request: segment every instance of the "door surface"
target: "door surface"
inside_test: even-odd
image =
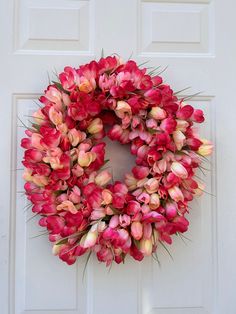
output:
[[[236,213],[235,209],[236,199],[235,187],[236,167],[235,159],[236,109],[235,103],[236,43],[235,36],[236,22],[235,18],[236,2],[231,0],[38,0],[1,0],[0,35],[1,70],[0,87],[1,110],[0,119],[1,148],[0,163],[0,314],[203,314],[236,314],[235,290],[236,278],[235,264],[236,254]],[[124,265],[113,265],[110,271],[92,258],[88,265],[83,279],[85,259],[81,259],[77,264],[69,267],[51,255],[51,246],[30,211],[25,210],[26,200],[22,194],[23,190],[20,139],[24,134],[17,117],[21,118],[26,123],[32,112],[36,108],[35,101],[48,83],[47,71],[52,78],[55,70],[59,72],[67,65],[77,66],[101,55],[102,47],[106,54],[117,52],[125,59],[131,55],[139,63],[149,60],[150,66],[169,67],[163,74],[165,81],[171,84],[176,91],[191,86],[189,91],[182,92],[182,96],[203,92],[189,101],[206,111],[206,122],[200,132],[215,142],[215,153],[206,166],[207,170],[204,179],[207,185],[207,191],[201,199],[191,204],[190,228],[186,235],[191,241],[176,238],[170,250],[173,260],[160,248],[158,252],[161,267],[150,257],[140,264],[128,258]],[[131,167],[133,161],[119,144],[108,144],[108,154],[113,161],[114,176],[122,179],[122,174]]]

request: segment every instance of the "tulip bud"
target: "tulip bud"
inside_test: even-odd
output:
[[[57,207],[57,211],[62,211],[60,210],[68,211],[73,214],[75,214],[79,211],[77,209],[71,201],[67,200],[65,201],[64,201],[59,205]]]
[[[149,179],[144,185],[144,186],[146,190],[149,194],[152,194],[158,190],[159,185],[159,181],[157,179],[153,178]]]
[[[112,192],[110,190],[106,189],[105,188],[102,192],[103,203],[107,205],[111,203],[112,201]]]
[[[184,144],[185,138],[186,138],[184,134],[179,130],[177,130],[173,132],[173,139],[176,146],[178,150],[181,150]]]
[[[182,193],[181,189],[177,186],[173,186],[172,188],[168,189],[168,192],[170,196],[173,200],[177,202],[179,201],[183,201],[184,199],[183,193]]]
[[[171,202],[167,202],[165,207],[166,215],[167,219],[173,219],[177,214],[177,207],[175,203]]]
[[[148,116],[157,120],[161,120],[166,118],[167,114],[166,115],[166,111],[159,107],[153,107],[149,113],[148,115],[150,115]]]
[[[118,215],[113,215],[115,216],[112,216],[109,223],[109,227],[112,228],[116,228],[117,227],[119,223],[119,219]]]
[[[49,113],[49,117],[50,119],[56,126],[61,124],[63,121],[63,119],[62,112],[58,112],[53,106],[51,108],[50,106]]]
[[[140,242],[140,252],[144,254],[146,256],[148,256],[152,254],[153,245],[152,244],[152,240],[150,239],[145,239],[143,238]]]
[[[177,162],[173,162],[171,166],[171,171],[178,177],[183,178],[181,179],[186,179],[188,177],[188,173],[186,169],[181,163]]]
[[[52,250],[52,254],[54,255],[58,255],[60,253],[61,247],[64,245],[62,244],[54,244]]]
[[[131,235],[132,235],[134,239],[139,240],[142,238],[143,234],[143,227],[141,223],[142,222],[136,221],[134,222],[132,222],[131,227]]]
[[[115,109],[115,112],[118,117],[122,119],[124,118],[126,113],[131,114],[131,108],[129,104],[127,102],[123,101],[119,101],[118,100],[117,105]]]
[[[209,141],[205,139],[201,139],[201,141],[203,144],[199,147],[198,152],[201,156],[208,156],[212,154],[213,148],[213,144]]]
[[[90,134],[94,134],[98,133],[103,130],[103,124],[101,119],[99,118],[95,118],[89,125],[87,129],[87,130]]]
[[[71,129],[68,133],[68,137],[71,144],[71,145],[75,147],[76,146],[82,141],[84,140],[86,136],[85,133],[75,129],[74,127],[73,129]]]
[[[151,209],[155,209],[159,207],[160,205],[160,199],[158,194],[156,193],[152,193],[154,194],[151,194],[149,205],[149,206]]]
[[[112,176],[109,171],[105,170],[101,172],[95,177],[95,183],[100,186],[104,186],[105,185],[111,180]]]
[[[95,245],[98,237],[98,224],[96,224],[92,226],[88,233],[84,235],[80,241],[80,245],[84,248],[89,248]]]
[[[89,152],[79,151],[78,158],[78,164],[82,167],[88,167],[96,158],[96,153],[92,152]]]

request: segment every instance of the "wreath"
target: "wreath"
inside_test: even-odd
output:
[[[98,260],[109,265],[114,261],[120,264],[128,254],[140,262],[145,256],[155,255],[158,245],[172,244],[172,235],[187,232],[189,223],[185,216],[189,210],[188,204],[196,195],[200,195],[203,189],[203,184],[195,180],[194,176],[202,161],[201,156],[208,156],[212,150],[212,145],[209,141],[199,138],[193,123],[201,123],[205,120],[202,110],[194,108],[177,97],[168,84],[163,83],[162,78],[153,71],[148,74],[146,69],[131,60],[123,63],[118,56],[109,56],[77,68],[65,67],[63,72],[59,74],[58,81],[49,85],[39,100],[42,105],[33,115],[34,121],[25,131],[27,137],[22,139],[21,146],[25,149],[23,163],[25,169],[23,177],[26,182],[24,186],[27,198],[32,204],[32,211],[40,216],[39,225],[47,229],[50,240],[53,244],[53,253],[70,265],[74,263],[78,257],[86,253],[94,252]],[[136,165],[126,174],[123,182],[117,181],[113,182],[111,173],[105,166],[105,144],[103,140],[106,135],[112,140],[130,145],[130,153],[136,157]]]

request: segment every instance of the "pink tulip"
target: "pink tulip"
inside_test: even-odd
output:
[[[155,193],[158,189],[159,185],[159,181],[157,179],[153,178],[152,178],[148,180],[144,185],[145,188],[148,193],[151,194]]]
[[[135,178],[139,180],[144,178],[148,176],[149,172],[150,171],[148,167],[139,166],[135,166],[134,168],[133,166],[132,172]]]
[[[141,210],[140,203],[136,201],[132,200],[130,201],[129,201],[127,205],[127,209],[126,210],[128,215],[134,215],[136,214]]]
[[[173,162],[171,165],[171,171],[178,177],[183,178],[181,179],[186,179],[188,177],[188,173],[186,169],[181,163],[177,162]]]
[[[163,160],[157,161],[155,162],[153,166],[153,171],[158,174],[161,174],[165,172],[167,168],[167,164],[166,160],[162,159]]]
[[[86,138],[86,134],[85,133],[75,129],[74,127],[73,129],[71,129],[68,133],[68,137],[71,144],[71,145],[75,147],[76,146]]]
[[[152,253],[153,246],[152,244],[152,240],[150,239],[145,239],[143,238],[140,242],[140,252],[144,254],[146,256],[150,256]]]
[[[131,234],[134,239],[139,240],[142,238],[143,234],[143,228],[142,224],[138,221],[134,221],[136,222],[132,222],[131,227]]]
[[[160,127],[161,129],[169,134],[173,133],[175,130],[177,125],[177,121],[176,123],[175,119],[171,118],[167,118],[163,120],[162,121]]]
[[[112,176],[110,172],[106,170],[104,170],[100,172],[95,178],[95,183],[100,186],[104,186],[105,185],[111,180]]]
[[[116,114],[119,118],[124,119],[126,115],[131,115],[131,108],[129,104],[127,102],[123,101],[118,101],[116,106],[115,111]]]
[[[173,219],[177,214],[177,208],[176,203],[171,202],[167,202],[165,206],[165,210],[167,219]]]
[[[183,193],[182,193],[181,189],[177,186],[173,186],[172,188],[168,189],[168,192],[170,196],[173,200],[177,202],[179,201],[183,201],[184,199]]]
[[[121,227],[125,228],[130,225],[131,220],[129,215],[123,214],[125,215],[119,215],[119,223]]]
[[[155,209],[159,207],[160,205],[160,199],[158,194],[157,193],[153,193],[152,195],[151,193],[150,199],[149,206],[151,209]]]
[[[112,200],[112,192],[110,190],[106,189],[105,188],[102,192],[103,203],[107,205],[110,204],[111,204]]]
[[[178,150],[181,150],[184,145],[185,140],[186,138],[184,134],[179,130],[177,130],[173,132],[173,139],[176,146]]]
[[[119,222],[119,216],[117,215],[113,215],[115,216],[112,216],[109,223],[109,227],[112,228],[116,228],[118,226]]]
[[[148,204],[150,200],[150,195],[147,193],[144,192],[142,193],[137,197],[136,197],[138,201],[143,203]]]
[[[208,156],[212,154],[213,148],[213,144],[209,141],[205,139],[201,139],[202,143],[203,144],[199,147],[198,151],[198,155],[199,154],[202,156]]]
[[[57,207],[57,211],[68,211],[73,214],[75,214],[79,211],[77,209],[71,201],[67,200],[65,201],[64,201],[59,205]]]
[[[165,119],[167,115],[166,112],[166,111],[159,107],[153,107],[149,113],[149,115],[152,119],[153,118],[157,120],[161,120]]]
[[[82,167],[88,167],[96,158],[96,154],[93,152],[89,152],[79,151],[78,158],[78,164]]]
[[[103,124],[101,119],[99,118],[95,118],[89,125],[87,129],[87,131],[91,134],[95,134],[101,132],[103,129]]]
[[[63,120],[63,117],[61,112],[56,110],[53,106],[49,109],[49,117],[52,123],[57,126],[58,125],[62,124]]]
[[[96,244],[98,236],[97,225],[98,224],[96,224],[92,226],[88,233],[85,234],[80,241],[80,246],[84,248],[88,248],[92,247]]]

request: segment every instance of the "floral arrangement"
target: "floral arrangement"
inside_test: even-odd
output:
[[[121,264],[128,254],[140,262],[145,256],[155,255],[159,244],[172,244],[172,235],[184,233],[188,228],[189,223],[186,217],[189,202],[203,191],[203,184],[195,180],[194,175],[201,164],[202,156],[210,155],[213,145],[207,140],[199,138],[193,123],[202,123],[204,119],[203,112],[178,99],[168,84],[163,83],[162,78],[153,71],[147,75],[147,69],[139,67],[132,59],[124,63],[118,56],[109,56],[82,66],[77,69],[65,66],[64,72],[60,73],[57,81],[49,85],[39,100],[43,105],[33,114],[34,122],[24,133],[28,136],[22,139],[21,146],[25,149],[23,163],[25,170],[23,177],[26,181],[24,187],[27,198],[33,204],[32,211],[41,217],[38,224],[48,230],[49,239],[53,244],[53,253],[68,264],[73,264],[78,257],[86,253],[94,252],[98,260],[109,265],[114,261]],[[113,182],[111,172],[103,167],[106,163],[105,156],[105,144],[103,140],[105,136],[122,144],[129,144],[131,154],[136,155],[136,163],[130,172],[126,174],[123,182]]]

